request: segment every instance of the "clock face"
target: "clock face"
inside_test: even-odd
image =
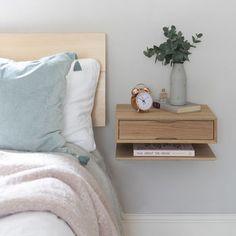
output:
[[[139,109],[145,111],[149,110],[152,106],[153,101],[152,98],[150,94],[146,92],[140,92],[136,97],[136,102]]]

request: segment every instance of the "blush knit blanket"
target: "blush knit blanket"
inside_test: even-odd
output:
[[[84,167],[80,165],[78,161],[72,157],[68,155],[41,153],[16,153],[4,151],[0,151],[0,217],[27,211],[46,211],[54,214],[65,221],[70,227],[76,236],[115,236],[119,235],[112,210],[105,196],[99,187],[96,181]]]

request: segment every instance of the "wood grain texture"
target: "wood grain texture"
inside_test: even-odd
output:
[[[206,144],[194,144],[193,146],[195,150],[195,157],[190,157],[186,156],[180,157],[173,157],[175,156],[169,157],[147,157],[149,156],[143,157],[137,157],[133,156],[133,144],[117,144],[116,154],[116,158],[120,160],[214,160],[216,159],[215,155],[212,151],[210,147]]]
[[[216,143],[217,139],[217,118],[207,105],[202,105],[202,108],[200,112],[183,113],[178,114],[158,109],[152,109],[148,112],[140,113],[136,112],[130,105],[126,104],[117,104],[116,116],[118,128],[116,139],[117,143]]]
[[[157,109],[152,109],[148,112],[138,113],[128,104],[118,104],[116,112],[116,141],[117,145],[116,154],[116,159],[127,160],[214,160],[215,156],[208,144],[211,143],[216,143],[217,139],[217,118],[207,105],[202,105],[202,108],[200,112],[183,113],[178,114]],[[196,152],[196,157],[133,157],[133,143],[188,143],[193,144]]]
[[[213,140],[213,121],[190,121],[186,120],[176,121],[149,121],[151,120],[145,121],[125,121],[121,120],[119,127],[119,139],[142,140],[164,140],[168,139],[183,140]]]
[[[149,112],[138,113],[133,109],[132,109],[131,105],[127,104],[118,104],[117,107],[116,118],[122,120],[172,120],[170,121],[177,120],[216,120],[216,117],[209,107],[207,105],[203,105],[201,106],[201,110],[200,112],[180,113],[179,114],[166,111],[159,109],[152,108]]]
[[[96,93],[95,104],[93,112],[93,125],[97,127],[105,126],[105,90],[106,86],[105,82],[106,68],[106,35],[103,33],[0,33],[0,57],[13,59],[16,60],[31,60],[61,52],[65,52],[70,51],[77,53],[79,58],[94,58],[98,60],[101,66],[101,72]]]

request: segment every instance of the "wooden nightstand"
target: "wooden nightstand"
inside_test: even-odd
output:
[[[216,158],[208,144],[213,144],[217,142],[217,118],[209,108],[207,105],[202,105],[202,108],[200,112],[185,113],[179,114],[169,112],[153,108],[149,112],[141,113],[137,113],[129,104],[118,104],[116,110],[116,141],[117,145],[116,150],[116,158],[123,160],[213,160]],[[133,143],[189,143],[193,144],[196,153],[195,157],[133,157]]]

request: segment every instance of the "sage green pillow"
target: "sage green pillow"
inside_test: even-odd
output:
[[[33,61],[17,62],[10,60],[0,58],[0,148],[4,149],[28,151],[54,151],[64,146],[65,140],[61,134],[63,126],[63,105],[65,94],[66,82],[65,77],[73,61],[76,57],[76,53],[62,53],[52,56],[46,57]]]

